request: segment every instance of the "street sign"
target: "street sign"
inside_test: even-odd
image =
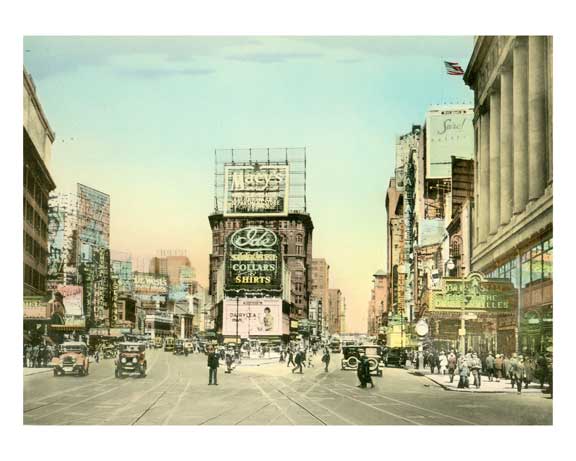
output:
[[[465,313],[463,316],[464,320],[475,320],[479,317],[474,313]]]

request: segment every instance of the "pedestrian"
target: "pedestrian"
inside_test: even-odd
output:
[[[207,365],[209,369],[209,385],[217,385],[217,370],[219,366],[219,354],[214,350],[211,345],[208,349],[208,354]]]
[[[369,383],[371,386],[371,388],[374,388],[374,383],[373,383],[371,374],[370,369],[370,363],[367,358],[365,354],[362,354],[362,359],[359,365],[363,366],[363,373],[365,385]]]
[[[546,358],[543,354],[538,354],[536,362],[536,376],[540,383],[540,389],[543,389],[548,373],[548,362]]]
[[[525,359],[524,363],[525,373],[524,379],[525,389],[527,388],[530,383],[534,381],[536,366],[534,359],[530,356],[529,356]]]
[[[525,378],[525,369],[524,360],[522,354],[513,361],[513,365],[511,371],[513,378],[512,384],[513,382],[513,388],[516,383],[517,393],[521,393],[522,387],[523,382]]]
[[[450,379],[450,383],[452,383],[454,378],[455,371],[457,367],[457,358],[453,350],[452,350],[448,356],[447,359],[447,368]]]
[[[33,349],[31,345],[29,344],[26,349],[26,367],[33,367],[32,351]]]
[[[294,358],[295,366],[292,370],[293,374],[297,368],[298,369],[300,374],[303,374],[302,366],[303,364],[303,354],[301,350],[298,350]]]
[[[438,368],[438,364],[439,360],[438,355],[434,350],[428,357],[429,361],[429,365],[431,370],[431,374],[434,374],[435,369],[439,371]]]
[[[360,357],[357,367],[357,376],[360,383],[357,387],[366,388],[365,368],[364,367],[362,362],[364,357]]]
[[[508,375],[510,379],[512,388],[516,387],[515,371],[518,360],[517,354],[513,353],[509,361],[509,370]]]
[[[307,359],[306,348],[302,349],[301,348],[300,352],[302,356],[301,358],[302,362],[302,364],[305,368],[307,365]]]
[[[325,372],[328,372],[328,368],[330,361],[330,352],[328,348],[329,347],[325,347],[323,352],[322,361],[325,365]]]
[[[508,379],[510,379],[510,374],[511,366],[510,359],[504,354],[502,355],[503,359],[503,375],[505,380]]]
[[[280,353],[279,362],[283,362],[285,361],[284,356],[285,352],[283,347],[281,350],[280,348]]]
[[[34,345],[32,348],[31,357],[32,366],[34,369],[37,365],[37,364],[39,349],[38,345]]]
[[[313,367],[312,358],[312,354],[310,350],[308,350],[307,359],[307,367],[309,368]]]
[[[480,358],[479,358],[477,353],[473,353],[470,363],[470,367],[474,380],[474,386],[479,389],[481,385],[481,377],[482,363]]]
[[[502,379],[503,371],[503,358],[502,354],[497,354],[495,359],[494,362],[494,366],[496,377],[496,382],[500,382],[501,377]]]
[[[469,377],[470,371],[468,366],[468,362],[464,356],[461,356],[459,360],[459,379],[458,388],[469,388]]]
[[[494,380],[493,379],[495,372],[495,359],[491,352],[489,352],[485,359],[485,361],[486,373],[490,382]]]
[[[290,367],[290,365],[294,365],[295,366],[293,350],[289,347],[288,350],[288,356],[287,367]]]
[[[225,362],[227,367],[226,373],[230,374],[232,370],[233,358],[231,351],[228,351],[226,354]]]
[[[441,375],[445,375],[446,373],[448,363],[448,359],[443,350],[440,354],[439,357],[439,372]]]

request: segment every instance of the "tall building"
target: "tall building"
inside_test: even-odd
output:
[[[518,304],[515,318],[508,319],[507,330],[500,328],[497,343],[524,352],[551,352],[553,340],[552,330],[553,254],[553,212],[552,85],[553,39],[546,36],[480,36],[475,39],[474,50],[464,77],[465,83],[473,89],[475,94],[474,127],[476,141],[475,156],[475,206],[473,217],[472,269],[494,277],[508,279],[517,291]]]
[[[342,322],[343,304],[342,293],[340,289],[336,288],[328,290],[328,299],[327,320],[328,330],[329,334],[340,334],[343,332],[342,327]]]
[[[78,232],[77,209],[77,194],[52,192],[49,197],[48,216],[49,220],[48,227],[49,258],[48,271],[48,281],[51,289],[60,284],[73,285],[78,283]]]
[[[387,192],[386,199],[387,221],[387,269],[389,274],[389,310],[394,313],[404,312],[405,276],[404,272],[405,252],[404,246],[405,234],[405,229],[403,203],[403,196],[397,185],[396,178],[391,178]]]
[[[29,73],[24,69],[23,76],[24,97],[23,118],[23,214],[24,296],[46,296],[46,284],[48,272],[48,203],[49,193],[56,187],[49,170],[52,152],[52,146],[55,136],[44,113],[36,92],[36,88]]]
[[[292,326],[307,318],[312,289],[312,219],[306,211],[306,152],[304,148],[288,149],[234,149],[215,152],[215,208],[209,219],[212,235],[213,248],[210,257],[210,280],[209,290],[213,303],[211,315],[215,331],[226,341],[257,336],[286,340],[298,332]]]
[[[328,308],[329,273],[330,267],[324,258],[312,258],[312,293],[311,295],[312,299],[321,302],[317,306],[316,320],[321,325],[320,330],[323,333],[325,324],[324,319],[324,312],[326,312]]]
[[[367,331],[369,336],[378,336],[380,332],[380,329],[385,323],[388,310],[388,275],[382,270],[378,270],[373,276],[373,286],[371,290],[371,296],[368,307],[368,326]]]

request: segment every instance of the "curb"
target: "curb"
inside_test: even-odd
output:
[[[506,390],[489,390],[467,389],[462,389],[454,388],[447,386],[441,382],[437,381],[429,376],[418,372],[414,372],[410,374],[417,376],[424,377],[441,387],[443,389],[447,391],[455,392],[472,393],[497,394],[516,394],[517,392],[513,390],[508,391]],[[542,392],[537,392],[533,389],[528,392],[524,389],[522,393],[539,395]]]
[[[33,371],[28,373],[24,372],[24,377],[48,372],[52,372],[53,371],[52,367],[48,367],[50,368],[44,368],[36,370]]]

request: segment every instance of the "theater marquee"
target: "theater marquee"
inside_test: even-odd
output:
[[[227,242],[226,259],[226,277],[225,290],[235,292],[241,291],[248,292],[265,292],[272,291],[277,292],[281,290],[282,269],[281,264],[280,239],[278,235],[270,229],[256,226],[252,226],[239,229],[230,235]]]
[[[252,164],[250,165],[226,165],[224,169],[224,207],[223,212],[224,216],[268,216],[273,215],[285,217],[288,213],[289,165],[266,165]]]

